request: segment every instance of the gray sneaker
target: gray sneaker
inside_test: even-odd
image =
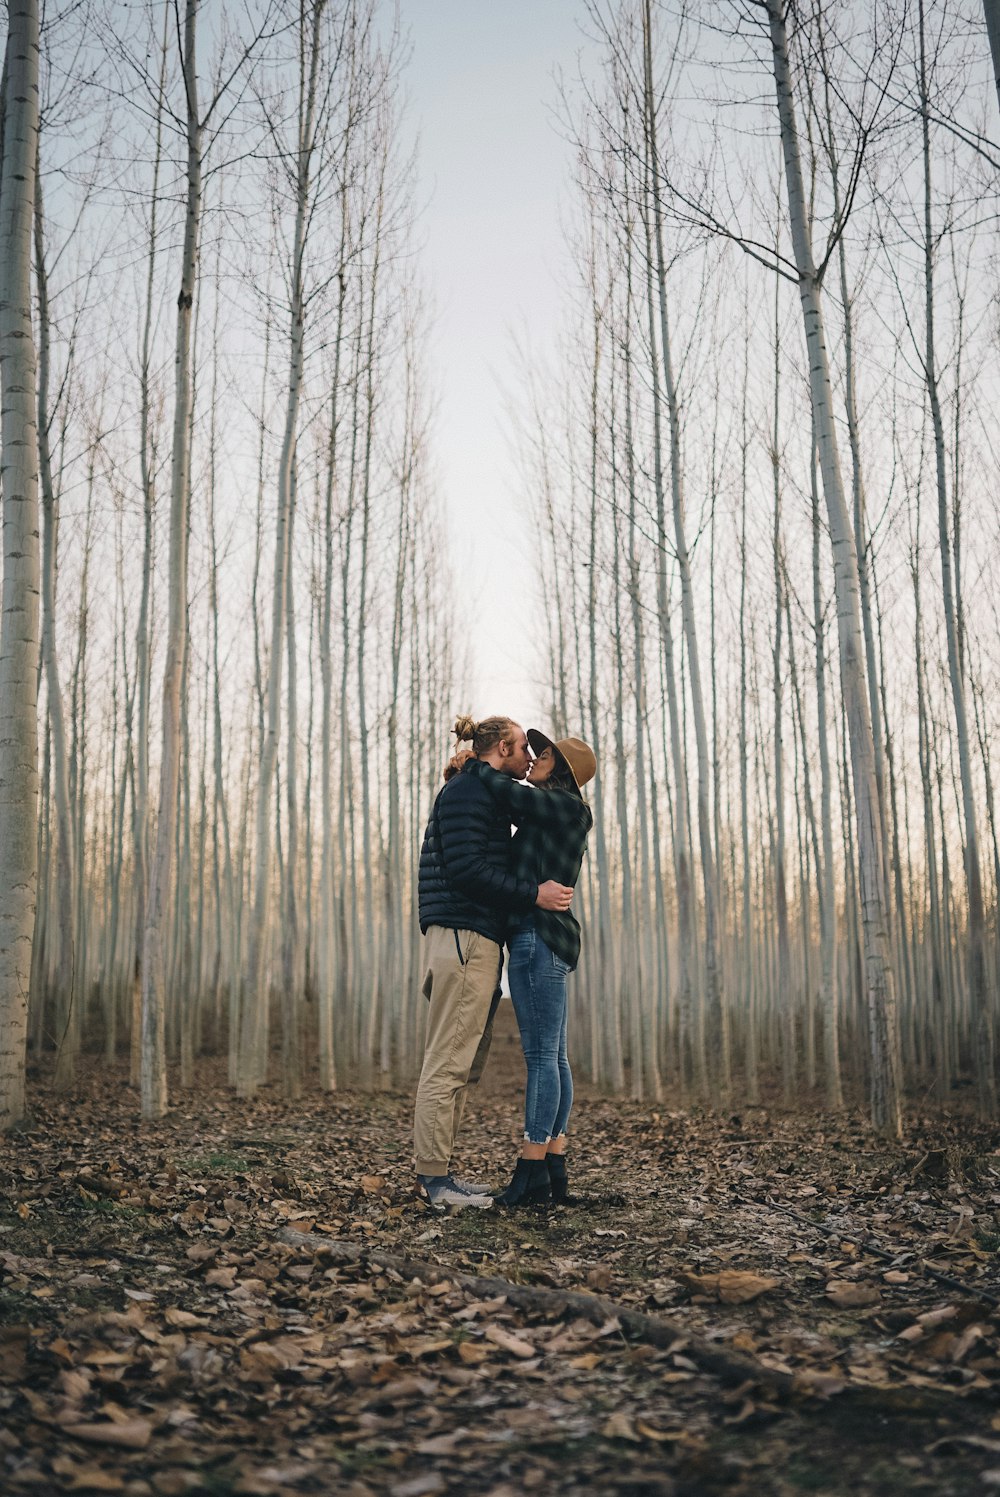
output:
[[[487,1186],[469,1181],[459,1176],[451,1175],[450,1179],[455,1188],[468,1195],[488,1197],[492,1198],[492,1192]]]
[[[420,1195],[436,1210],[473,1208],[487,1209],[493,1206],[493,1198],[485,1193],[478,1193],[464,1187],[450,1175],[436,1177],[418,1176],[418,1187]]]

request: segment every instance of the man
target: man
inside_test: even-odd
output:
[[[525,730],[508,718],[497,716],[475,723],[468,717],[459,719],[454,730],[460,743],[471,740],[472,750],[452,759],[425,832],[419,864],[419,917],[425,940],[425,975],[422,990],[429,1003],[424,1059],[415,1101],[414,1140],[419,1193],[435,1208],[493,1205],[489,1195],[452,1177],[451,1160],[470,1082],[478,1080],[486,1056],[499,989],[504,933],[509,915],[533,909],[564,910],[570,906],[573,890],[552,880],[539,885],[515,877],[510,868],[510,824],[481,780],[462,771],[462,761],[475,758],[516,779],[524,778],[531,758]]]

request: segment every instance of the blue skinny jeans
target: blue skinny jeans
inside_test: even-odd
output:
[[[527,1067],[524,1141],[541,1145],[565,1132],[573,1101],[572,1075],[567,1056],[567,1001],[566,978],[570,968],[543,941],[530,922],[511,935],[508,972],[510,988]]]

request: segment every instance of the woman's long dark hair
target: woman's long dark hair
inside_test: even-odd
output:
[[[582,799],[582,793],[568,765],[558,750],[554,750],[555,763],[551,775],[536,788],[566,791]]]

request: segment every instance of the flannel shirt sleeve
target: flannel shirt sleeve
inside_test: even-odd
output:
[[[563,792],[547,793],[511,779],[479,760],[471,771],[476,774],[488,788],[498,803],[516,826],[529,825],[556,830],[572,825],[583,818],[585,804],[570,794]]]

